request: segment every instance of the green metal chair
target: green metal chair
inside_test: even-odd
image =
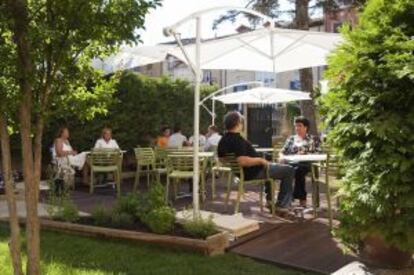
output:
[[[150,178],[152,178],[156,172],[156,161],[155,154],[153,149],[149,147],[139,147],[134,149],[137,164],[136,165],[136,172],[133,190],[135,193],[140,182],[140,178],[144,173],[147,177],[147,185],[149,188],[150,182]]]
[[[234,212],[237,213],[239,212],[240,202],[241,197],[244,192],[244,185],[248,184],[255,185],[260,185],[261,188],[260,193],[260,209],[263,213],[263,195],[265,187],[266,182],[270,182],[271,186],[271,212],[273,217],[275,214],[275,193],[276,183],[267,173],[267,178],[263,179],[246,180],[243,169],[239,164],[236,157],[233,155],[228,155],[223,158],[219,159],[223,165],[231,170],[231,176],[228,177],[227,186],[227,191],[225,201],[226,206],[228,207],[228,205],[233,177],[237,177],[239,178],[237,198]]]
[[[167,173],[166,196],[166,201],[168,201],[169,192],[169,188],[171,181],[174,185],[174,199],[176,199],[177,193],[177,187],[180,181],[184,179],[192,179],[194,174],[193,159],[193,153],[186,151],[188,152],[170,152],[167,156]],[[201,183],[200,193],[203,194],[202,199],[204,199],[205,187],[205,170],[206,162],[204,158],[200,158],[200,162],[199,171],[200,175]]]
[[[328,208],[329,222],[330,229],[332,230],[333,226],[333,218],[332,201],[332,193],[336,193],[340,188],[341,184],[340,173],[340,167],[339,160],[337,156],[328,152],[326,161],[319,163],[312,163],[312,183],[316,186],[313,188],[313,200],[314,216],[317,217],[317,213],[316,209],[318,205],[317,203],[317,199],[319,195],[320,186],[324,186],[326,190],[327,204]],[[340,197],[334,196],[338,199]]]
[[[283,143],[278,143],[273,146],[272,159],[273,162],[279,162],[279,154],[282,152],[284,145]]]
[[[89,161],[91,169],[90,186],[90,193],[92,194],[94,191],[94,173],[113,173],[114,175],[115,182],[117,186],[117,192],[118,198],[121,194],[120,186],[121,184],[121,177],[122,153],[117,149],[93,149],[89,155]]]

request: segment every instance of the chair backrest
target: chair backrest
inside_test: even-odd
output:
[[[239,164],[237,160],[237,157],[233,154],[228,154],[223,157],[219,159],[219,160],[223,167],[227,167],[231,169],[232,173],[233,173],[236,175],[244,178],[244,175],[242,167]]]
[[[169,170],[188,171],[193,171],[193,155],[189,154],[185,155],[186,154],[176,154],[172,153],[174,154],[168,154],[167,157],[167,167]]]
[[[139,148],[135,148],[134,151],[138,166],[139,165],[155,165],[155,155],[154,150],[150,147],[137,147]]]
[[[340,161],[338,155],[334,154],[330,154],[328,151],[327,156],[326,164],[327,168],[327,172],[328,176],[330,176],[334,177],[338,179],[341,178],[341,166]]]
[[[279,158],[279,154],[282,152],[284,145],[282,142],[280,143],[278,143],[273,146],[272,159],[275,162],[277,162]]]
[[[154,150],[155,161],[157,166],[162,168],[166,167],[167,163],[167,149],[158,147],[155,147]]]
[[[92,149],[90,155],[89,155],[91,166],[112,166],[119,165],[119,162],[121,158],[121,154],[120,150],[116,149]]]

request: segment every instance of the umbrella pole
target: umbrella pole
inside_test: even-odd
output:
[[[201,30],[201,18],[199,15],[196,19],[196,40],[195,63],[195,82],[194,105],[194,131],[193,135],[194,139],[193,150],[193,172],[194,170],[193,179],[193,219],[197,218],[199,215],[199,174],[200,176],[199,169],[199,113],[200,91],[201,78],[200,61]]]

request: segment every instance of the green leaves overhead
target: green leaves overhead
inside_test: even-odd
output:
[[[412,202],[414,198],[414,42],[414,2],[410,0],[370,0],[360,19],[360,25],[351,31],[349,27],[343,27],[342,33],[346,41],[330,58],[327,76],[330,82],[330,92],[322,98],[322,112],[326,115],[327,123],[331,129],[330,139],[343,155],[346,173],[343,190],[344,198],[341,204],[341,227],[339,231],[340,236],[351,244],[356,244],[367,234],[371,232],[381,233],[389,243],[409,251],[414,251],[414,210]]]

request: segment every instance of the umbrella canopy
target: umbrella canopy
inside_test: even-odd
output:
[[[326,57],[341,41],[340,35],[331,33],[306,31],[290,29],[272,28],[263,28],[249,32],[235,35],[224,38],[205,41],[201,44],[200,63],[201,69],[216,69],[256,71],[281,72],[311,67],[326,65]],[[195,65],[195,44],[183,46],[191,62]],[[170,53],[179,59],[187,62],[185,56],[179,48],[171,49]]]
[[[156,46],[130,47],[128,46],[121,48],[119,52],[103,60],[99,59],[95,59],[92,61],[92,65],[94,68],[103,70],[106,73],[112,73],[118,70],[124,70],[147,65],[150,64],[162,62],[164,61],[167,55],[169,50],[175,46],[158,45]]]
[[[225,104],[272,104],[288,102],[294,101],[309,100],[311,99],[308,93],[303,92],[284,89],[273,88],[263,87],[259,87],[251,89],[240,92],[237,92],[214,97],[214,100],[218,100]]]

